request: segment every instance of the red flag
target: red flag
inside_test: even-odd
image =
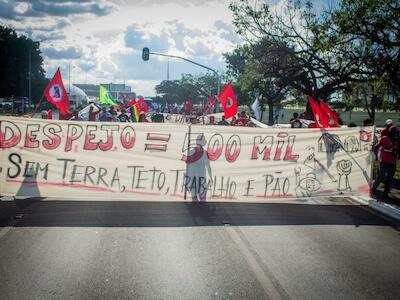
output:
[[[139,112],[147,112],[148,110],[148,105],[145,101],[143,97],[142,97],[136,102]]]
[[[215,97],[209,96],[208,101],[208,102],[204,108],[204,112],[210,113],[211,109],[215,106],[216,102],[217,101],[213,98]]]
[[[315,122],[317,128],[325,128],[329,127],[329,119],[325,112],[323,111],[314,99],[309,96],[308,97],[308,98],[310,105],[311,106]]]
[[[193,107],[193,103],[189,100],[185,100],[183,103],[183,108],[185,112],[186,113],[190,113],[192,111]]]
[[[130,102],[125,105],[126,110],[127,109],[136,104],[136,100],[134,97]]]
[[[329,127],[339,127],[339,119],[337,114],[333,111],[330,108],[327,104],[322,101],[320,101],[320,107],[323,112],[325,112],[328,117],[328,121]]]
[[[62,81],[61,74],[59,68],[58,68],[53,78],[48,85],[44,91],[44,95],[46,98],[48,102],[52,103],[59,109],[62,114],[65,114],[69,112],[69,98]]]
[[[225,119],[228,119],[237,114],[238,110],[237,109],[237,101],[232,87],[230,82],[229,82],[221,93],[220,92],[219,99],[221,104],[224,109],[224,115]]]

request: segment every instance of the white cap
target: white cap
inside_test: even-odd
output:
[[[393,124],[393,123],[392,119],[387,119],[385,123],[387,125]]]

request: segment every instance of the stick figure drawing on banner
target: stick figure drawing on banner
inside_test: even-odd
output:
[[[338,171],[339,177],[339,183],[338,190],[341,191],[351,191],[351,188],[348,177],[351,172],[352,166],[352,162],[349,160],[341,160],[337,162],[337,166],[336,167]]]
[[[309,173],[302,177],[301,176],[301,169],[300,167],[296,167],[294,171],[295,172],[296,182],[296,187],[295,191],[297,197],[309,197],[313,194],[311,193],[318,191],[321,187],[321,183],[317,180],[316,175],[315,173]]]

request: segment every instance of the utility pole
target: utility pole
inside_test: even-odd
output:
[[[33,103],[32,102],[32,98],[31,100],[32,94],[32,45],[29,46],[28,65],[28,92],[29,104]],[[43,42],[47,40],[45,39],[37,41],[32,41],[34,46],[36,44],[39,46],[41,42]],[[25,107],[23,107],[23,111],[25,111]],[[23,104],[24,106],[24,103]]]
[[[69,63],[69,94],[71,94],[71,63]]]
[[[167,68],[167,81],[169,81],[169,59],[168,57]]]
[[[31,66],[31,54],[32,48],[30,45],[29,50],[29,60],[28,58],[29,63],[29,67],[28,76],[29,80],[28,85],[28,100],[30,104],[31,102],[31,71],[32,73]],[[22,111],[24,114],[25,110],[25,105],[23,100],[22,105]]]

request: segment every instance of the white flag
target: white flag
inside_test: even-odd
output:
[[[84,121],[88,121],[89,120],[89,116],[90,108],[93,107],[93,112],[95,112],[99,111],[99,110],[96,105],[95,105],[91,103],[91,104],[88,105],[80,111],[79,110],[79,115]]]
[[[258,94],[257,96],[251,107],[254,113],[257,120],[261,119],[260,118],[259,104],[258,99]]]

